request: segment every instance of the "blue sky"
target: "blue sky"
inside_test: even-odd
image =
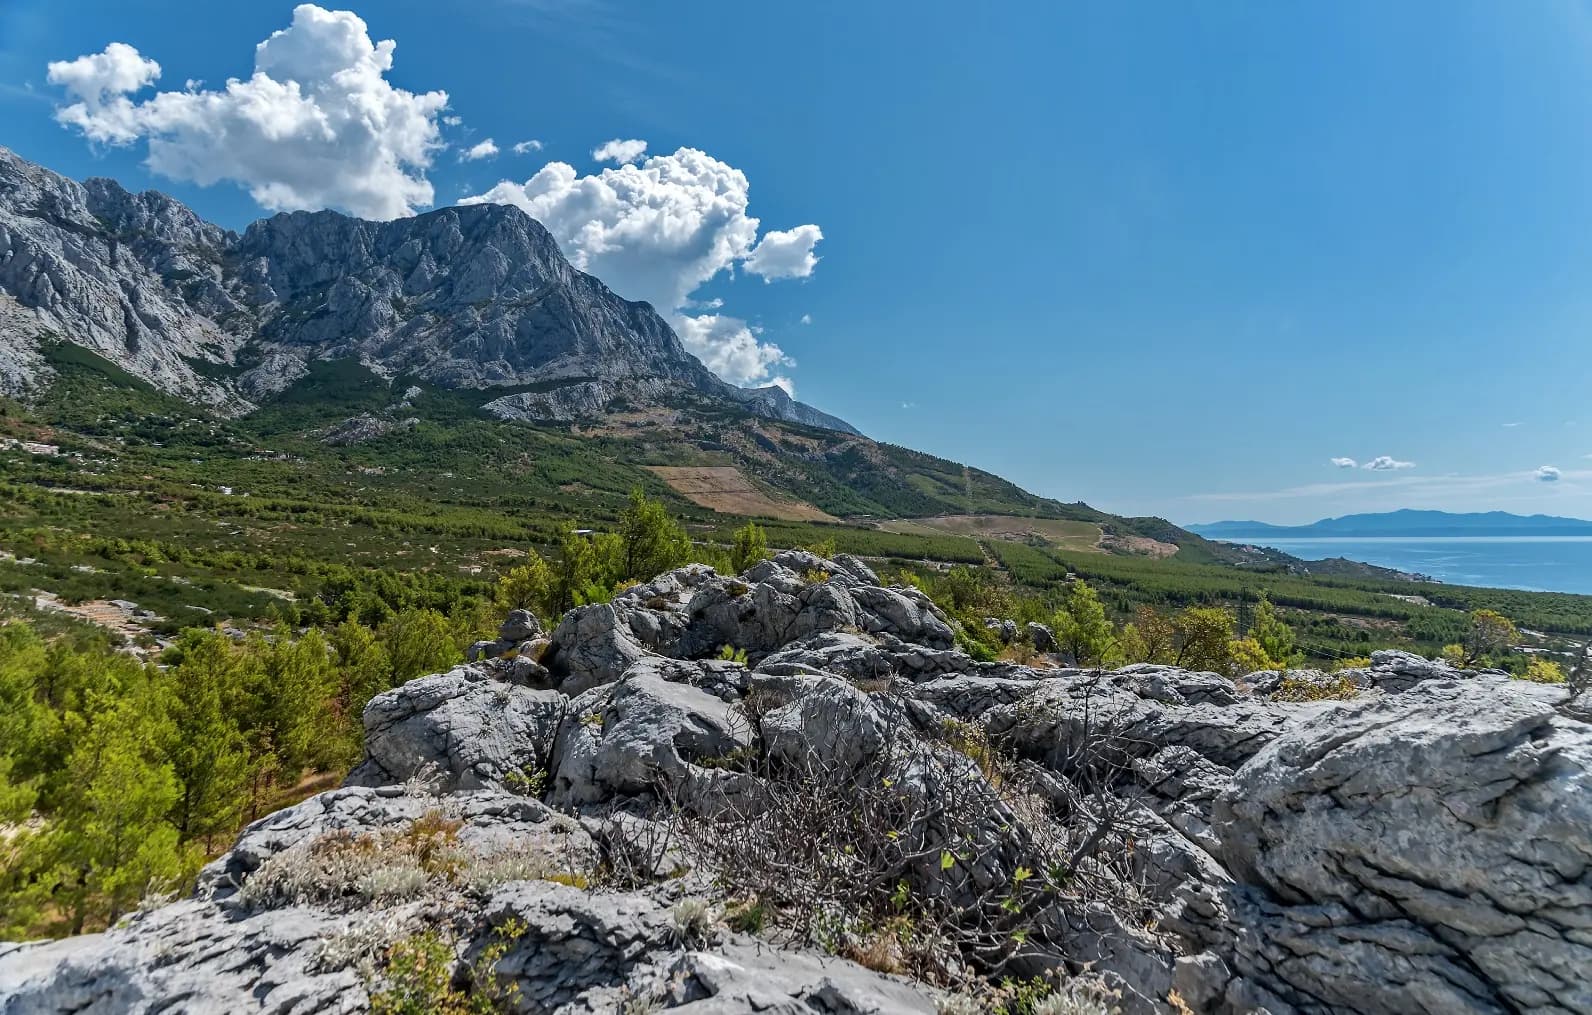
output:
[[[1592,7],[1582,3],[1292,3],[778,4],[487,0],[460,6],[386,0],[353,6],[373,39],[397,42],[382,80],[436,136],[409,140],[424,164],[399,166],[399,179],[430,184],[432,207],[486,194],[544,210],[571,239],[583,235],[581,187],[645,169],[689,178],[673,199],[695,201],[711,177],[713,222],[656,260],[643,187],[590,240],[587,264],[627,296],[654,300],[741,380],[788,379],[802,397],[878,437],[991,469],[1043,494],[1187,522],[1246,516],[1281,522],[1404,506],[1592,515],[1592,143]],[[255,71],[255,45],[295,22],[292,4],[0,0],[0,143],[70,176],[113,175],[132,188],[159,187],[235,229],[259,216],[275,170],[240,144],[214,144],[206,97]],[[115,41],[160,64],[160,77],[60,123],[98,64],[49,76],[45,64],[102,52]],[[386,176],[301,183],[284,205],[363,202],[367,214],[402,202]],[[636,168],[592,156],[608,140],[645,140]],[[568,176],[525,186],[548,163],[568,163]],[[163,174],[150,170],[151,145],[164,145]],[[490,137],[495,157],[461,157]],[[176,111],[143,105],[162,91]]]

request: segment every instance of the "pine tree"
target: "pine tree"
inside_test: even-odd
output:
[[[1177,666],[1225,673],[1231,664],[1231,643],[1233,639],[1235,619],[1230,611],[1217,607],[1189,607],[1178,613],[1172,622],[1178,641],[1174,662]]]
[[[171,721],[164,749],[180,788],[171,817],[182,841],[203,840],[207,852],[213,847],[215,835],[232,833],[238,825],[243,812],[250,767],[249,743],[236,721],[246,698],[238,652],[228,638],[215,631],[187,631],[177,647],[182,657],[166,671],[162,682],[170,702]]]
[[[452,629],[446,617],[434,610],[410,609],[399,613],[381,627],[379,635],[389,657],[392,668],[391,682],[395,685],[425,674],[443,671],[462,660],[462,655],[453,641]]]
[[[525,562],[513,568],[499,580],[496,590],[496,603],[504,610],[529,609],[544,620],[550,620],[557,607],[554,598],[555,577],[552,570],[544,559],[534,551],[530,551]]]
[[[734,533],[731,554],[731,570],[737,574],[770,556],[766,534],[762,527],[753,522],[749,522]]]
[[[26,625],[8,624],[0,628],[0,823],[15,823],[25,818],[34,805],[40,780],[36,766],[52,718],[38,698],[38,680],[45,668],[46,657],[42,640]]]
[[[665,571],[683,564],[689,559],[691,546],[689,537],[682,526],[670,516],[662,503],[646,498],[638,486],[631,491],[629,505],[621,514],[618,530],[622,546],[618,578],[648,580]]]
[[[1076,666],[1104,665],[1115,653],[1117,648],[1112,625],[1095,591],[1082,579],[1072,582],[1062,610],[1055,616],[1055,635],[1059,645],[1070,655]]]
[[[150,887],[171,886],[189,872],[188,859],[179,847],[177,830],[166,820],[181,791],[160,744],[168,735],[151,694],[127,696],[89,721],[75,713],[67,719],[77,744],[67,761],[66,773],[76,791],[63,799],[47,837],[58,893],[69,915],[72,933],[80,933],[92,917],[108,925],[133,906]]]
[[[279,626],[268,644],[252,639],[249,647],[263,658],[262,678],[253,689],[257,731],[263,733],[287,778],[293,778],[319,760],[319,748],[333,731],[330,706],[336,694],[337,682],[330,646],[315,629],[296,639],[288,629]],[[423,611],[439,621],[448,660],[454,659],[454,647],[446,619],[431,611]]]
[[[1291,628],[1276,615],[1276,611],[1267,594],[1263,592],[1253,612],[1253,624],[1250,630],[1251,636],[1263,652],[1265,665],[1259,668],[1283,670],[1297,665],[1302,655],[1296,650],[1295,636]]]

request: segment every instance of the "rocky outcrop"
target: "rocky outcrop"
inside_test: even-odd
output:
[[[14,301],[23,314],[0,313],[9,352],[0,354],[0,391],[20,392],[47,382],[38,349],[45,340],[77,343],[168,393],[237,412],[286,389],[316,360],[353,359],[386,377],[409,375],[451,389],[532,388],[491,401],[487,409],[505,418],[563,421],[691,398],[773,419],[856,433],[847,423],[795,401],[779,388],[742,389],[718,379],[692,355],[651,305],[626,301],[568,263],[549,232],[516,207],[488,204],[447,208],[386,222],[368,222],[329,211],[284,213],[253,223],[241,236],[205,222],[177,201],[155,191],[132,195],[110,180],[94,179],[80,185],[0,149],[0,296]],[[335,435],[343,444],[373,433],[376,424],[367,420]]]
[[[558,729],[569,707],[568,699],[557,691],[532,689],[489,678],[481,669],[467,666],[442,674],[417,679],[373,698],[365,709],[366,757],[349,776],[349,784],[370,786],[400,783],[411,778],[438,779],[447,789],[469,789],[503,785],[507,779],[545,770]]]
[[[1562,690],[1500,679],[1439,679],[1420,682],[1398,696],[1345,705],[1276,739],[1236,773],[1214,809],[1215,831],[1233,876],[1250,889],[1238,899],[1234,969],[1302,1008],[1327,1007],[1368,1012],[1592,1011],[1592,779],[1592,729],[1561,714]]]
[[[519,997],[513,1010],[566,1013],[624,1010],[930,1012],[944,999],[922,984],[875,969],[931,968],[990,1008],[980,979],[1090,973],[1126,1013],[1173,1012],[1172,993],[1192,1010],[1217,1014],[1592,1011],[1592,725],[1564,689],[1462,671],[1402,653],[1378,653],[1363,670],[1262,672],[1239,679],[1148,664],[1109,672],[976,663],[958,651],[946,616],[914,589],[884,587],[862,561],[785,552],[734,577],[693,565],[565,615],[548,636],[535,617],[517,610],[465,666],[379,694],[366,709],[367,756],[345,786],[258,821],[201,876],[196,897],[138,914],[100,936],[0,948],[0,1013],[162,1010],[350,1011],[367,1007],[389,948],[427,933],[454,949],[460,981],[482,974]],[[730,911],[756,904],[756,922],[727,921]]]

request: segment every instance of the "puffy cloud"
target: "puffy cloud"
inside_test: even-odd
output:
[[[1398,460],[1390,456],[1383,455],[1374,458],[1364,464],[1362,468],[1373,471],[1394,471],[1414,468],[1416,463]]]
[[[592,151],[592,158],[598,161],[612,161],[619,164],[629,164],[637,162],[646,153],[647,141],[636,139],[627,140],[613,139],[601,145]]]
[[[78,127],[91,140],[115,144],[129,143],[139,137],[132,106],[126,95],[151,85],[161,75],[161,67],[155,60],[144,58],[133,46],[113,41],[101,53],[85,55],[69,61],[52,61],[47,66],[47,81],[64,89],[76,102],[56,109],[59,122]]]
[[[360,216],[383,219],[404,215],[433,202],[433,188],[424,175],[441,146],[438,121],[448,101],[442,90],[418,94],[394,87],[384,76],[393,66],[394,41],[372,42],[365,24],[356,14],[303,4],[295,8],[291,25],[257,45],[252,77],[229,80],[223,89],[160,92],[138,103],[129,96],[156,81],[161,69],[130,46],[112,42],[102,53],[50,64],[48,77],[77,101],[57,108],[57,119],[95,141],[126,145],[142,137],[149,141],[148,167],[156,173],[205,185],[229,179],[243,185],[258,203],[271,210],[340,207]]]
[[[535,139],[529,139],[515,143],[512,147],[513,154],[520,155],[541,151],[544,146],[542,141]]]
[[[1355,459],[1347,457],[1334,457],[1330,459],[1331,464],[1339,468],[1344,468],[1351,469],[1357,467],[1357,463]]]
[[[687,347],[717,373],[736,384],[766,381],[775,365],[790,363],[778,346],[761,342],[743,320],[715,313],[691,316],[686,310],[719,309],[716,301],[694,305],[690,296],[708,280],[742,265],[751,270],[751,260],[760,249],[770,278],[800,259],[788,257],[788,250],[815,242],[821,234],[816,226],[776,233],[781,239],[767,249],[759,240],[760,220],[749,215],[749,184],[743,172],[694,148],[681,148],[670,155],[652,155],[639,164],[626,163],[584,176],[564,162],[550,162],[522,184],[504,180],[483,194],[463,199],[464,204],[490,202],[516,205],[548,227],[574,265],[599,277],[622,297],[648,302],[671,318]]]
[[[767,384],[781,388],[791,398],[796,398],[796,391],[794,382],[791,378],[781,375],[777,375],[768,379]]]
[[[818,261],[813,249],[822,238],[822,233],[818,226],[809,224],[785,231],[773,230],[767,232],[745,261],[745,269],[761,276],[767,281],[784,278],[805,278],[811,275]]]
[[[713,372],[728,381],[739,385],[779,383],[790,393],[795,389],[788,379],[779,377],[769,378],[773,368],[779,366],[794,366],[795,362],[776,345],[759,341],[745,321],[727,315],[705,314],[694,317],[683,315],[676,318],[675,325],[685,348],[700,359]]]
[[[804,313],[799,320],[802,325],[810,325],[812,322],[812,318],[810,314]]]
[[[462,161],[475,161],[492,158],[499,154],[499,149],[492,138],[488,138],[459,153]]]
[[[441,121],[445,126],[456,127],[463,124],[463,118],[458,115],[449,115],[442,117]]]
[[[1562,471],[1558,468],[1550,465],[1543,465],[1538,468],[1534,474],[1535,479],[1542,482],[1556,482],[1560,480]]]

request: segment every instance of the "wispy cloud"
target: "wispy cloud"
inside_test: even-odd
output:
[[[1350,469],[1357,467],[1357,462],[1354,458],[1346,457],[1334,457],[1330,459],[1332,465],[1339,468]]]
[[[1414,462],[1399,460],[1387,455],[1380,455],[1365,463],[1362,468],[1372,471],[1394,471],[1412,469],[1416,467]]]
[[[1514,421],[1512,422],[1505,422],[1500,425],[1504,428],[1515,428],[1523,425],[1522,421]]]
[[[517,155],[522,155],[541,151],[544,147],[544,143],[540,140],[536,139],[529,139],[515,143],[512,147],[512,151]]]

